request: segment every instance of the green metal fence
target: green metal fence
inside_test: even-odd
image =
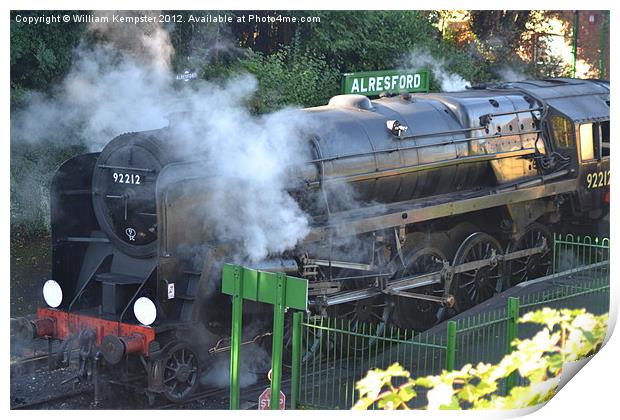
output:
[[[365,376],[367,371],[374,368],[385,368],[397,361],[415,377],[438,374],[444,369],[459,368],[467,363],[496,363],[512,351],[511,344],[514,339],[531,337],[540,329],[539,325],[517,323],[519,316],[542,307],[563,308],[584,308],[596,314],[606,313],[609,309],[609,239],[557,235],[554,239],[554,274],[542,280],[518,286],[510,291],[511,297],[504,297],[506,303],[491,311],[483,304],[469,311],[467,316],[461,316],[421,334],[394,328],[380,329],[370,324],[352,323],[344,320],[322,317],[307,317],[301,323],[301,354],[297,368],[293,367],[293,376],[298,382],[295,387],[297,408],[349,409],[359,397],[354,384]],[[516,384],[524,384],[523,380],[515,375],[502,382],[497,392],[504,395]],[[427,405],[423,388],[417,397],[409,406],[416,408]]]
[[[339,319],[320,317],[311,317],[302,322],[304,344],[302,349],[299,402],[301,407],[349,409],[357,399],[356,382],[365,376],[368,370],[375,368],[386,368],[396,360],[408,369],[424,376],[454,366],[452,361],[448,360],[448,338],[425,333],[414,336],[412,332],[393,328],[377,331],[374,325],[362,323],[353,323]]]

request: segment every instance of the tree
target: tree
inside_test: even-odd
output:
[[[82,23],[56,23],[33,25],[16,22],[15,16],[19,15],[23,18],[32,17],[41,17],[41,13],[37,11],[12,11],[10,27],[10,71],[11,101],[13,105],[18,104],[26,90],[33,90],[46,91],[64,76],[70,67],[73,59],[73,51],[86,31],[86,25]],[[53,14],[72,14],[72,12],[56,11]]]
[[[489,51],[493,53],[496,59],[500,58],[502,54],[508,54],[515,51],[519,46],[521,36],[526,29],[529,21],[532,15],[532,11],[503,11],[496,10],[492,11],[470,11],[470,25],[472,30],[477,36],[480,41],[488,47]]]

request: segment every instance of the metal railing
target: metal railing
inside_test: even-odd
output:
[[[303,342],[297,346],[301,352],[297,365],[293,365],[294,408],[348,409],[357,401],[356,382],[366,376],[367,371],[376,368],[385,369],[397,361],[415,377],[439,374],[443,370],[459,368],[468,363],[496,363],[513,350],[511,344],[515,338],[529,338],[540,329],[539,325],[518,323],[519,316],[542,307],[563,308],[584,308],[596,314],[606,313],[609,309],[609,239],[555,235],[554,240],[553,266],[555,274],[512,289],[505,305],[493,310],[474,308],[469,314],[420,334],[392,327],[382,328],[373,325],[339,319],[311,316],[299,321],[300,335]],[[502,381],[497,392],[505,396],[513,386],[525,384],[522,379],[514,375]],[[412,409],[426,406],[425,389],[419,389],[417,397],[409,403]]]
[[[450,351],[447,337],[423,333],[414,336],[413,332],[392,327],[377,330],[377,326],[367,323],[354,323],[340,319],[321,317],[308,317],[301,323],[303,344],[301,361],[299,407],[349,409],[357,399],[355,383],[365,376],[368,370],[376,368],[386,368],[396,360],[408,369],[423,375],[431,374],[443,369],[452,369],[454,358],[449,358]]]

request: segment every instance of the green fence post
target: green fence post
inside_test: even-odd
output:
[[[301,368],[301,337],[302,333],[301,328],[303,313],[296,310],[293,314],[292,339],[292,357],[291,388],[291,409],[297,409],[297,402],[299,395],[300,384],[301,374],[300,376]]]
[[[603,13],[604,16],[600,25],[599,34],[599,79],[604,79],[604,66],[605,58],[606,40],[606,36],[607,28],[609,21],[609,11]]]
[[[575,11],[574,10],[573,29],[573,52],[572,50],[573,57],[573,61],[571,71],[571,77],[574,78],[576,73],[577,57],[578,52],[577,47],[578,42],[579,22],[579,10]]]
[[[286,289],[286,275],[283,273],[278,273],[276,277],[277,279],[277,286],[275,295],[273,335],[272,346],[272,374],[271,385],[270,410],[279,410],[279,402],[281,386],[282,368],[283,335],[284,325]]]
[[[234,281],[232,318],[231,345],[230,368],[230,409],[239,409],[240,399],[239,366],[239,359],[242,336],[242,320],[243,298],[243,287],[242,268],[236,265],[233,272]]]
[[[448,321],[447,328],[447,338],[446,361],[446,370],[451,371],[455,369],[456,343],[456,334],[457,330],[455,321]]]
[[[510,354],[514,349],[512,343],[518,336],[519,303],[519,298],[513,297],[508,297],[508,308],[507,331],[507,345],[506,354]],[[506,378],[506,394],[508,395],[511,389],[515,386],[516,378],[516,372],[514,372]]]

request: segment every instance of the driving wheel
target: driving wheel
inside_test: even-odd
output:
[[[503,279],[502,264],[494,263],[480,266],[454,275],[452,283],[452,288],[455,301],[455,309],[459,312],[466,310],[488,299],[503,290]],[[453,263],[454,267],[467,263],[488,259],[492,259],[493,256],[503,254],[502,245],[494,237],[482,232],[478,232],[472,234],[463,241],[456,254]]]
[[[169,400],[176,403],[184,401],[194,393],[199,384],[200,364],[197,356],[185,343],[180,343],[175,345],[167,352],[168,354],[164,364],[163,380],[164,388],[164,396]]]
[[[552,260],[553,236],[549,230],[543,225],[539,223],[533,223],[527,227],[523,233],[509,244],[507,253],[533,248],[539,248],[544,245],[543,252],[511,260],[506,262],[505,270],[507,277],[506,288],[512,287],[520,283],[537,278],[546,276],[552,274]]]

